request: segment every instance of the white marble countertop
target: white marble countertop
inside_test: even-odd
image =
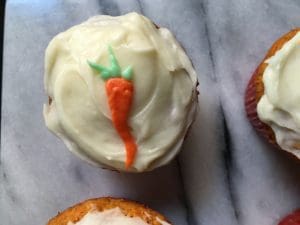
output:
[[[107,196],[123,197],[143,202],[165,214],[176,225],[194,224],[209,225],[276,225],[281,217],[300,206],[300,165],[265,143],[254,131],[246,119],[243,104],[244,91],[251,74],[262,59],[266,51],[277,38],[294,27],[300,26],[300,4],[298,0],[278,1],[242,0],[237,1],[217,0],[213,1],[203,0],[97,0],[84,1],[76,0],[51,0],[47,1],[31,0],[8,0],[6,6],[3,68],[0,183],[0,223],[12,225],[36,225],[45,224],[48,219],[67,207],[88,198]],[[170,165],[145,174],[125,174],[112,172],[92,167],[73,156],[60,141],[46,129],[42,115],[42,105],[46,99],[43,88],[43,60],[45,47],[53,36],[71,26],[81,22],[93,15],[102,14],[118,15],[132,11],[137,11],[149,17],[156,23],[173,31],[191,58],[198,73],[200,82],[199,110],[197,119],[179,157]]]

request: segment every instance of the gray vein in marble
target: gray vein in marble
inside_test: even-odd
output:
[[[200,9],[203,13],[204,25],[205,29],[205,33],[207,36],[208,52],[210,61],[211,61],[212,70],[211,74],[213,81],[216,81],[215,69],[215,65],[213,51],[211,43],[210,33],[209,26],[207,20],[208,19],[206,10],[206,4],[202,1],[200,1],[194,0],[194,3],[195,7]]]
[[[138,5],[139,5],[141,15],[142,14],[144,14],[143,8],[141,0],[137,0]]]
[[[184,177],[183,172],[181,168],[182,168],[182,166],[179,159],[177,157],[176,161],[179,169],[179,175],[182,187],[183,193],[183,199],[182,203],[183,203],[187,211],[186,216],[186,220],[188,224],[196,224],[195,218],[192,212],[193,211],[191,206],[191,202],[189,201],[187,193],[187,189],[183,181],[184,181]]]
[[[234,171],[234,165],[232,153],[231,138],[233,137],[230,137],[230,132],[229,132],[225,117],[224,116],[224,111],[222,107],[221,106],[222,110],[223,119],[224,135],[224,145],[225,143],[224,152],[224,158],[225,166],[226,170],[225,171],[227,179],[226,179],[228,183],[227,185],[228,187],[229,196],[231,200],[233,207],[235,218],[237,219],[238,225],[239,223],[239,219],[237,207],[237,201],[238,201],[235,196],[234,191],[232,179],[232,171]]]
[[[100,9],[100,14],[104,14],[113,16],[117,16],[120,15],[120,11],[119,6],[115,1],[111,0],[101,0],[101,4],[99,4],[101,11]]]

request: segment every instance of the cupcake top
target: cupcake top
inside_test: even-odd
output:
[[[102,198],[90,199],[79,203],[59,213],[48,221],[47,225],[118,225],[122,224],[127,225],[172,225],[163,215],[158,212],[151,209],[139,203],[124,199],[107,197]]]
[[[44,116],[47,127],[63,140],[70,150],[82,158],[94,164],[120,170],[139,171],[151,170],[167,163],[178,153],[187,130],[193,120],[196,107],[196,90],[197,76],[188,57],[173,36],[170,31],[165,28],[158,28],[148,19],[136,13],[131,13],[117,17],[105,16],[96,16],[81,24],[73,27],[53,38],[47,47],[45,61],[45,88],[50,100],[44,107]]]
[[[107,209],[101,212],[96,210],[91,211],[84,215],[79,221],[74,223],[70,221],[69,221],[67,225],[121,225],[119,224],[126,225],[150,225],[138,216],[127,216],[123,213],[119,207],[115,207],[117,208]],[[162,220],[157,217],[156,219],[158,224],[165,225],[170,225],[170,224]]]
[[[67,225],[117,225],[121,224],[128,225],[147,225],[147,223],[140,218],[138,217],[129,217],[123,214],[119,207],[111,209],[110,209],[102,211],[103,212],[97,211],[93,211],[89,212],[82,218],[77,222],[76,223],[70,222],[69,221]]]
[[[275,134],[276,141],[281,148],[293,154],[300,159],[300,85],[300,33],[298,32],[293,38],[285,43],[282,48],[275,53],[275,55],[266,60],[267,66],[265,69],[263,76],[264,90],[264,94],[261,98],[257,106],[257,112],[260,119],[271,127]]]

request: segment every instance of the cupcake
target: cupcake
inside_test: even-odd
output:
[[[300,157],[300,81],[300,29],[295,29],[284,35],[274,43],[267,53],[265,58],[255,71],[247,87],[245,99],[246,111],[250,121],[256,130],[272,144],[277,147],[294,155],[299,159]]]
[[[46,126],[55,134],[62,139],[68,148],[79,157],[95,165],[116,170],[135,172],[148,171],[166,164],[171,161],[179,151],[187,131],[193,121],[197,104],[197,76],[191,62],[170,31],[165,28],[159,28],[147,18],[136,13],[131,13],[117,17],[107,16],[96,16],[59,34],[51,40],[46,50],[45,59],[45,89],[49,99],[44,106],[44,115]]]
[[[300,209],[299,209],[295,211],[286,216],[280,221],[278,225],[299,225],[300,223]]]
[[[113,225],[117,224],[136,225],[171,225],[164,216],[153,210],[138,203],[122,199],[110,198],[100,198],[94,199],[87,200],[72,207],[60,213],[49,221],[46,225]]]

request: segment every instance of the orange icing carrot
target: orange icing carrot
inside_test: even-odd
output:
[[[133,83],[131,82],[132,70],[130,66],[121,72],[121,70],[117,60],[115,57],[111,47],[109,45],[109,55],[111,64],[108,68],[98,64],[93,63],[88,61],[88,64],[94,69],[98,71],[103,79],[106,80],[106,84],[105,84],[109,107],[111,112],[113,125],[121,138],[125,145],[126,151],[126,160],[125,165],[127,169],[131,167],[134,162],[137,150],[137,146],[134,138],[130,131],[131,129],[128,124],[128,118],[130,111],[132,103],[134,91]]]
[[[126,164],[127,168],[131,166],[134,160],[137,147],[134,138],[130,132],[130,128],[127,123],[128,116],[132,102],[133,96],[133,90],[134,92],[133,84],[129,81],[122,78],[110,78],[106,83],[106,92],[108,97],[108,101],[112,116],[112,120],[113,124],[119,135],[122,139],[125,145],[127,153]]]

